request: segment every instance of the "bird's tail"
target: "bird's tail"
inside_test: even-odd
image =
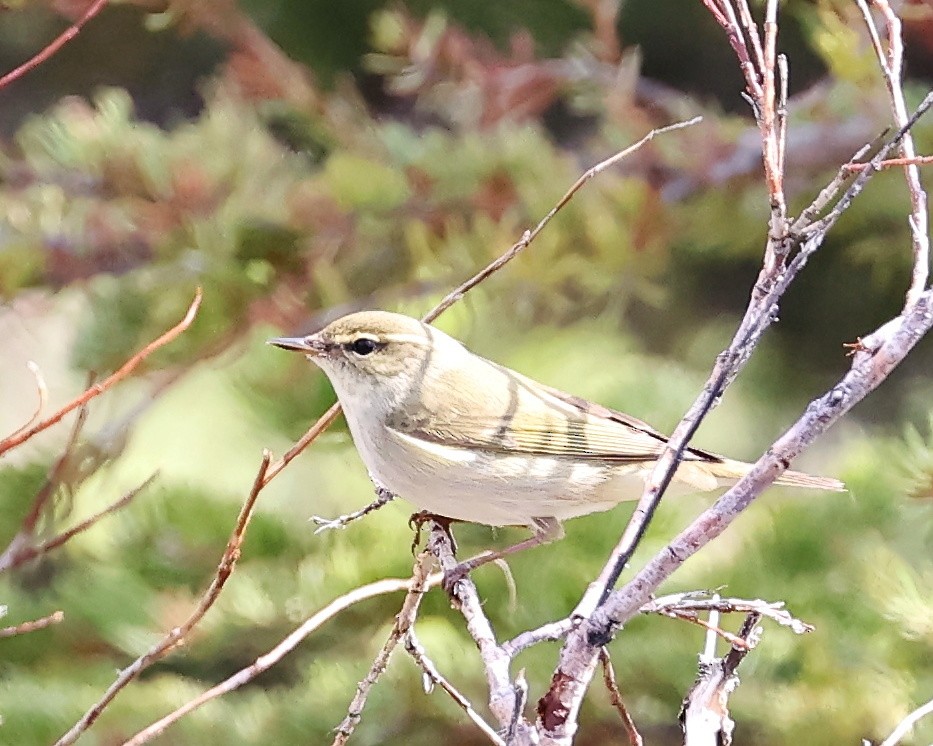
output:
[[[839,492],[846,490],[844,483],[833,478],[812,475],[805,473],[791,470],[787,470],[775,480],[775,484],[783,486],[825,490]],[[724,458],[720,463],[707,463],[703,464],[719,481],[729,484],[734,483],[743,476],[752,468],[751,464]]]

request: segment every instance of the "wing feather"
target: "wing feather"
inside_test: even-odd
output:
[[[473,412],[460,413],[454,418],[436,414],[402,422],[390,423],[390,427],[407,435],[446,446],[500,453],[522,454],[621,462],[644,462],[656,459],[667,443],[668,438],[636,418],[534,382],[512,371],[507,371],[513,382],[510,400],[500,413],[489,414]],[[689,448],[684,459],[719,463],[722,457]]]

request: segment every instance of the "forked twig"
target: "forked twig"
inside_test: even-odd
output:
[[[81,394],[52,415],[21,432],[11,435],[0,441],[0,455],[28,440],[38,433],[61,421],[66,415],[85,404],[131,374],[139,364],[155,351],[172,341],[189,327],[194,320],[202,299],[202,290],[198,287],[194,298],[182,320],[155,340],[149,343],[129,359],[116,371],[102,381],[91,386]]]
[[[103,711],[118,694],[152,664],[161,659],[177,646],[183,643],[185,637],[200,621],[216,601],[239,559],[240,549],[257,499],[262,488],[264,476],[271,460],[271,453],[264,451],[259,469],[250,492],[241,509],[213,579],[194,610],[180,626],[174,628],[152,647],[121,672],[99,700],[60,738],[56,741],[54,746],[66,746],[75,742],[97,719]]]
[[[406,650],[415,662],[422,669],[426,682],[431,685],[425,687],[427,693],[434,686],[440,686],[477,726],[490,741],[498,746],[506,746],[506,742],[499,735],[476,711],[471,703],[448,679],[441,674],[416,637],[414,629],[410,627],[404,639],[404,645]]]
[[[431,562],[431,555],[425,551],[418,555],[415,562],[409,588],[386,642],[380,650],[373,662],[367,674],[359,683],[355,694],[349,706],[347,715],[337,728],[333,746],[342,746],[347,743],[360,720],[369,693],[384,671],[395,648],[408,632],[413,624],[423,596],[428,587],[429,569]]]
[[[308,636],[343,611],[364,600],[404,590],[412,590],[413,578],[388,578],[359,587],[335,599],[310,617],[273,648],[249,665],[213,687],[190,700],[183,705],[134,735],[122,746],[138,746],[163,733],[169,727],[183,717],[210,701],[237,689],[278,663],[291,652]],[[437,572],[425,578],[424,589],[439,585],[442,576]]]
[[[37,545],[29,545],[19,533],[0,557],[0,573],[17,567],[55,549],[89,528],[105,517],[125,507],[142,491],[154,481],[157,475],[153,474],[137,487],[130,490],[117,500],[72,527]]]

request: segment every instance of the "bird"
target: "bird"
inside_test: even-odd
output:
[[[485,552],[459,564],[444,581],[446,586],[486,562],[564,537],[563,521],[616,507],[622,501],[639,499],[646,480],[669,439],[639,419],[548,386],[472,352],[459,341],[435,327],[400,313],[373,310],[350,313],[308,336],[271,338],[269,344],[301,353],[323,370],[335,390],[357,450],[378,490],[401,496],[424,514],[445,519],[494,526],[525,526],[532,536],[505,549]],[[735,484],[752,465],[693,447],[686,448],[670,487],[677,492],[705,492]],[[787,470],[775,482],[780,485],[835,491],[845,490],[840,480]]]

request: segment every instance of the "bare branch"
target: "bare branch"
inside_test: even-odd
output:
[[[531,742],[531,727],[516,706],[516,686],[510,678],[509,669],[511,658],[503,647],[498,645],[491,624],[485,615],[475,586],[468,575],[454,585],[451,601],[464,617],[468,632],[476,644],[483,662],[489,691],[489,707],[502,728],[507,729],[511,736],[509,743],[522,744]],[[427,548],[438,559],[443,573],[447,574],[458,565],[454,552],[449,532],[440,524],[432,522]]]
[[[418,555],[415,562],[409,588],[386,642],[375,658],[366,676],[358,683],[356,692],[349,706],[347,716],[337,728],[333,746],[342,746],[347,743],[362,716],[362,712],[370,691],[385,670],[392,653],[400,640],[407,634],[414,622],[422,599],[427,587],[431,554],[425,551]]]
[[[739,681],[735,671],[747,653],[757,642],[756,627],[760,617],[755,613],[749,613],[729,653],[722,659],[705,660],[701,657],[698,678],[683,701],[680,717],[685,735],[685,746],[730,746],[734,723],[729,715],[728,698],[738,685]]]
[[[155,351],[169,343],[187,329],[194,320],[202,299],[202,290],[198,287],[194,298],[182,320],[158,338],[145,346],[128,360],[116,371],[102,381],[90,387],[47,419],[43,420],[24,431],[9,436],[0,442],[0,455],[28,440],[38,433],[57,423],[69,413],[85,404],[131,374],[139,364]]]
[[[428,656],[415,635],[413,627],[405,635],[405,649],[422,670],[430,687],[426,685],[426,692],[433,686],[439,686],[463,709],[466,714],[479,728],[491,743],[501,746],[506,746],[506,742],[497,733],[475,710],[469,700],[441,674]]]
[[[667,595],[652,600],[641,607],[640,613],[655,613],[665,615],[676,615],[683,619],[685,614],[716,611],[720,613],[755,613],[790,629],[797,634],[803,634],[814,631],[814,627],[796,618],[786,610],[784,602],[769,602],[759,599],[750,600],[735,598],[702,598],[700,593],[690,592]]]
[[[358,587],[337,598],[305,621],[271,650],[258,658],[251,664],[210,689],[204,692],[141,731],[125,742],[123,746],[138,746],[163,733],[169,727],[183,717],[210,701],[235,690],[278,663],[291,652],[309,635],[341,612],[364,600],[412,588],[413,578],[389,578]],[[439,585],[442,576],[436,572],[425,579],[425,589]]]
[[[871,37],[883,78],[889,95],[893,120],[898,127],[904,128],[909,120],[908,111],[903,92],[901,75],[903,67],[903,48],[900,19],[886,0],[870,0],[872,6],[882,14],[887,31],[887,51],[881,44],[878,32],[866,0],[858,0],[858,4]],[[911,210],[908,222],[911,231],[914,260],[911,283],[907,293],[908,304],[914,302],[926,287],[929,275],[930,250],[928,224],[927,195],[922,185],[917,164],[912,162],[916,157],[912,136],[907,131],[900,143],[900,153],[907,162],[904,172],[911,201]]]
[[[61,623],[64,619],[64,611],[58,610],[49,615],[37,619],[24,622],[16,625],[0,628],[0,638],[6,638],[39,630],[44,629],[54,624]]]
[[[54,746],[66,746],[75,742],[97,719],[103,711],[123,689],[152,664],[166,656],[169,652],[182,643],[187,635],[200,621],[216,601],[233,571],[239,558],[241,546],[257,499],[264,483],[264,478],[272,457],[268,451],[264,451],[260,466],[249,494],[241,509],[234,527],[213,579],[197,606],[184,623],[174,628],[157,643],[122,671],[100,699],[60,738],[56,741]]]

